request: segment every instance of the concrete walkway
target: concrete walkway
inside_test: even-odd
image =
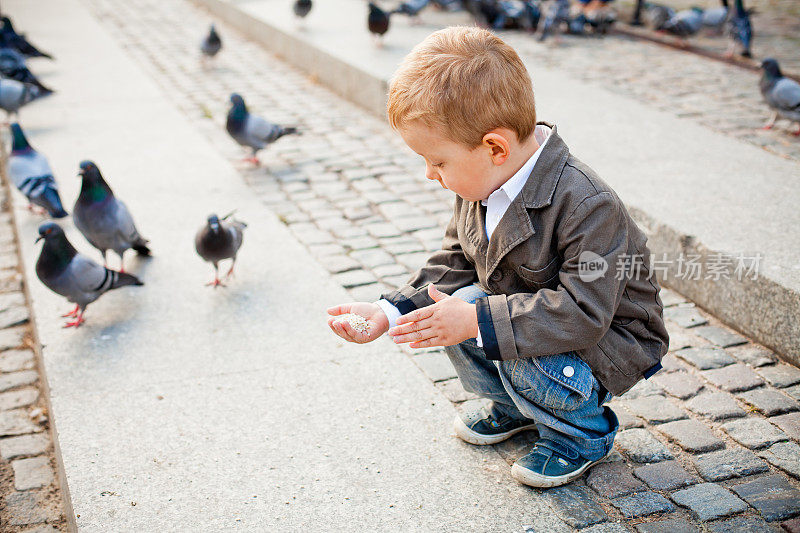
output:
[[[35,31],[37,42],[59,59],[41,68],[41,76],[59,91],[55,96],[23,111],[21,119],[33,144],[49,157],[68,205],[75,199],[80,181],[74,178],[79,160],[93,158],[119,197],[126,201],[144,235],[151,239],[154,259],[142,262],[131,258],[127,266],[146,281],[144,287],[111,292],[89,308],[86,325],[77,331],[61,329],[59,314],[69,306],[37,281],[33,269],[39,250],[33,243],[40,220],[28,214],[17,196],[15,211],[52,400],[53,417],[77,525],[84,531],[353,530],[519,531],[528,526],[550,531],[565,530],[543,503],[524,497],[530,491],[510,481],[507,464],[493,451],[466,446],[449,434],[454,408],[397,348],[384,341],[366,347],[344,346],[326,329],[324,308],[350,298],[256,199],[230,164],[194,129],[76,0],[11,1],[3,3],[20,27]],[[193,234],[209,213],[233,210],[249,224],[236,279],[227,290],[203,288],[212,271],[194,255]],[[99,256],[67,221],[68,235],[78,249],[99,260]]]
[[[796,202],[800,196],[800,164],[778,157],[754,145],[711,130],[702,125],[609,91],[596,83],[579,81],[545,59],[552,51],[520,33],[508,34],[509,42],[518,47],[534,79],[539,119],[556,123],[574,153],[591,166],[617,190],[649,234],[651,249],[659,256],[667,253],[672,260],[667,283],[729,324],[769,346],[794,363],[800,363],[800,322],[790,318],[800,314],[800,215]],[[416,43],[437,28],[471,21],[464,13],[442,13],[426,9],[424,26],[411,26],[403,16],[394,18],[383,49],[375,48],[365,27],[365,6],[358,0],[317,3],[306,24],[299,27],[291,14],[291,0],[195,0],[292,63],[309,72],[343,96],[382,116],[387,82],[400,60]],[[677,254],[702,254],[706,261],[716,252],[753,257],[760,253],[759,280],[688,280],[677,277]],[[665,83],[675,84],[680,53],[653,48],[654,54],[672,53],[673,64],[661,62]],[[700,82],[686,86],[687,91],[717,91]],[[709,69],[731,68],[712,64]],[[704,59],[693,57],[690,61],[703,63]]]

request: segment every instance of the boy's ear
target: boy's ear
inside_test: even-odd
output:
[[[508,158],[510,154],[510,143],[500,130],[493,130],[486,134],[485,134],[482,140],[482,145],[489,149],[489,153],[493,163],[498,166],[504,163]]]

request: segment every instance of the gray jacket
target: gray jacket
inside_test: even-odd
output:
[[[487,357],[498,361],[575,351],[590,366],[597,379],[613,394],[619,395],[657,371],[669,345],[657,279],[649,274],[650,256],[644,233],[637,227],[617,194],[587,166],[574,157],[554,129],[523,189],[513,201],[488,241],[485,231],[485,206],[456,197],[454,213],[446,231],[442,246],[410,280],[406,286],[383,296],[404,313],[433,304],[425,289],[430,282],[447,294],[476,282],[490,295],[476,301],[480,333]]]

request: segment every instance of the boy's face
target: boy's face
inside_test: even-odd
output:
[[[426,165],[426,177],[439,182],[443,187],[452,191],[467,201],[479,201],[487,198],[498,187],[494,185],[497,171],[497,162],[492,159],[492,147],[482,144],[473,149],[463,144],[448,139],[438,128],[427,126],[418,120],[403,125],[399,130],[400,135],[409,147],[424,158]]]

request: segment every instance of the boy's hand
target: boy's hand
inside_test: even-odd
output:
[[[333,316],[327,320],[329,327],[339,336],[349,342],[358,343],[366,343],[375,340],[388,330],[389,326],[388,318],[378,305],[371,303],[357,302],[355,303],[338,305],[327,310],[328,314]],[[336,318],[336,316],[351,313],[364,317],[368,324],[368,330],[365,332],[360,332],[355,330],[346,319],[341,320]]]
[[[468,339],[477,337],[479,330],[477,319],[476,305],[468,303],[458,298],[454,298],[438,290],[431,284],[428,288],[428,294],[436,303],[401,316],[397,321],[398,325],[389,331],[395,343],[411,342],[410,347],[417,348],[454,345]]]

